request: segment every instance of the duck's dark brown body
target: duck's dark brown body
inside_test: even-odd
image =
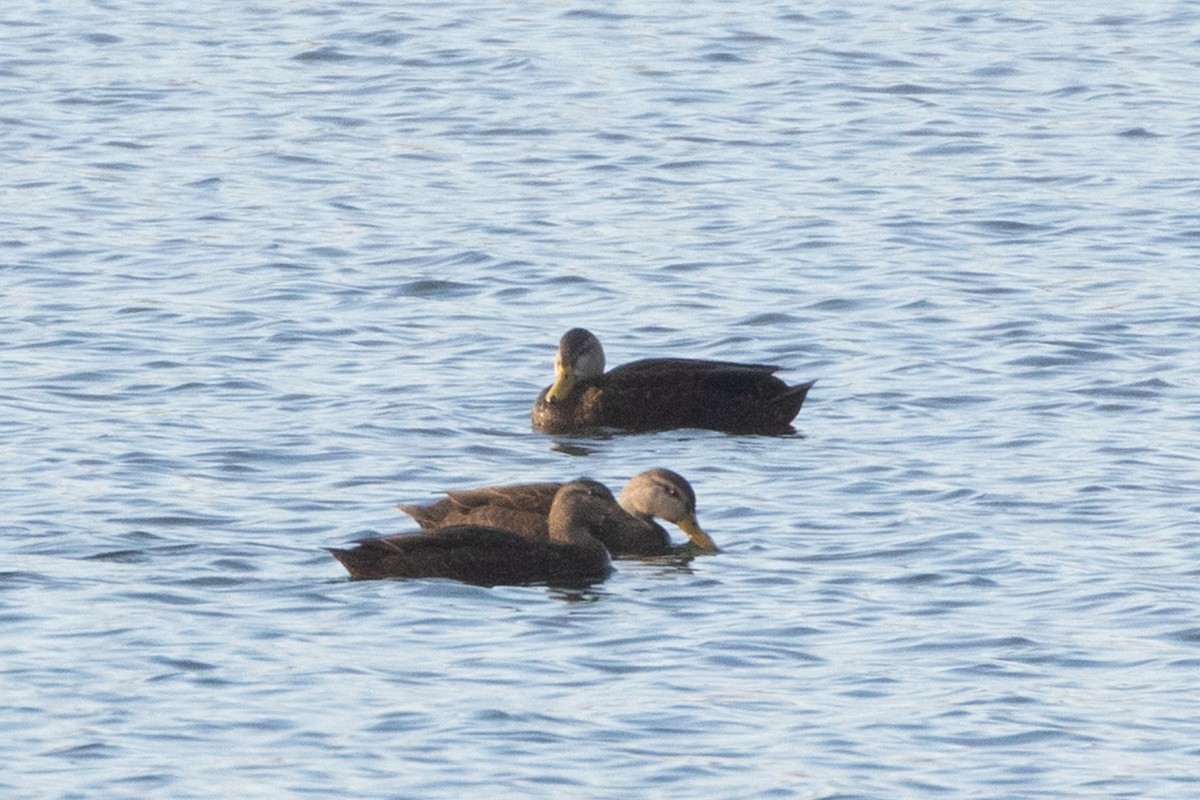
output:
[[[399,505],[400,509],[414,518],[423,529],[436,529],[461,524],[473,524],[500,527],[536,540],[549,540],[548,513],[555,494],[563,484],[550,482],[511,485],[447,492],[447,498],[425,506]],[[634,517],[615,505],[592,530],[592,535],[601,541],[613,556],[651,556],[667,554],[673,550],[667,531],[651,520]]]
[[[611,569],[609,559],[603,544],[586,545],[532,540],[511,531],[479,525],[458,525],[431,532],[364,540],[351,550],[329,549],[355,579],[442,577],[484,586],[541,583],[576,586],[602,581]]]
[[[591,491],[610,501],[596,517],[590,529],[591,534],[602,542],[613,556],[650,556],[717,552],[717,547],[696,520],[696,494],[690,483],[676,472],[663,468],[652,468],[633,476],[622,489],[619,506],[602,484],[596,484]],[[504,528],[534,539],[547,540],[550,534],[549,517],[557,493],[564,484],[547,482],[496,486],[447,492],[445,499],[423,506],[400,504],[400,509],[411,516],[426,530],[458,524],[481,524]],[[685,532],[691,542],[683,547],[673,546],[666,530],[655,521],[655,517],[674,523]]]
[[[591,534],[600,520],[614,509],[620,511],[607,488],[587,478],[565,484],[555,493],[548,515],[549,536],[545,539],[532,539],[513,531],[482,525],[457,525],[435,531],[362,540],[355,549],[329,549],[355,579],[441,577],[482,585],[545,583],[557,585],[584,585],[603,580],[611,569],[610,558],[605,546]]]
[[[595,376],[579,377],[565,397],[555,402],[547,400],[548,387],[539,394],[531,414],[534,428],[550,433],[572,433],[607,427],[641,431],[681,428],[702,428],[734,433],[774,434],[792,432],[791,422],[799,411],[813,382],[789,386],[773,374],[781,368],[775,366],[686,359],[646,359],[621,366]]]

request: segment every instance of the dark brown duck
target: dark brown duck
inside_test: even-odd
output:
[[[548,513],[548,537],[542,540],[529,538],[511,530],[486,525],[462,524],[427,532],[362,540],[355,549],[329,549],[355,579],[402,578],[447,578],[484,586],[541,583],[556,585],[585,585],[603,580],[612,568],[607,549],[591,532],[616,506],[608,489],[594,481],[583,479],[565,484],[556,492]]]
[[[814,381],[790,386],[774,375],[779,366],[677,358],[643,359],[605,371],[605,355],[599,340],[587,330],[575,327],[561,338],[555,364],[556,381],[537,396],[531,416],[535,429],[558,434],[573,433],[608,427],[637,431],[682,428],[703,428],[735,433],[774,434],[792,432],[792,423]]]
[[[718,548],[697,523],[695,493],[689,482],[677,473],[660,468],[646,471],[632,478],[622,490],[618,508],[615,504],[592,531],[613,556],[652,556],[678,552],[715,552]],[[447,492],[445,499],[423,506],[401,504],[399,508],[411,516],[425,529],[436,529],[458,524],[478,524],[504,528],[534,539],[549,539],[548,514],[556,493],[563,484],[549,482],[497,486]],[[680,548],[674,547],[667,532],[653,520],[654,516],[676,524],[688,535],[690,543]]]

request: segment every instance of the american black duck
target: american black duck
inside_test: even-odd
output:
[[[690,482],[671,470],[659,468],[643,472],[631,479],[622,490],[618,507],[614,504],[592,532],[608,549],[613,556],[651,556],[667,554],[686,548],[693,552],[716,552],[714,541],[700,528],[696,519],[696,497]],[[424,506],[401,504],[399,508],[411,516],[425,529],[435,529],[458,524],[478,524],[504,528],[534,539],[549,539],[548,514],[556,493],[563,484],[548,482],[497,486],[447,492],[445,499]],[[673,548],[668,532],[654,521],[654,516],[676,524],[688,535],[690,543],[682,548]]]
[[[476,524],[462,524],[431,531],[363,540],[352,550],[329,548],[331,552],[356,579],[443,577],[485,586],[542,583],[577,586],[602,581],[612,569],[607,549],[590,531],[616,507],[607,488],[593,480],[581,479],[563,485],[555,494],[548,513],[548,537],[542,540],[529,538],[508,529]]]
[[[703,428],[735,433],[787,434],[813,382],[789,386],[774,375],[779,366],[677,358],[654,358],[635,361],[605,372],[605,355],[599,340],[586,329],[574,328],[561,338],[555,364],[556,381],[537,396],[531,415],[534,428],[548,433],[565,434],[607,427],[638,431],[680,428]]]

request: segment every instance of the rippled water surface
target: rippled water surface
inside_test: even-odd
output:
[[[1200,210],[1200,12],[1190,3],[1147,2],[1116,13],[1091,4],[679,3],[366,3],[10,3],[0,8],[0,454],[0,727],[0,795],[16,798],[232,797],[599,798],[1196,797],[1200,790]],[[670,466],[693,481],[702,523],[724,550],[685,566],[623,560],[607,583],[581,593],[542,587],[480,588],[438,581],[351,582],[322,547],[409,528],[393,504],[431,500],[444,488],[589,475],[615,486],[649,466]],[[697,431],[558,440],[529,430],[532,397],[549,382],[557,337],[576,324],[598,333],[613,363],[662,354],[780,363],[789,382],[818,379],[791,437],[740,437]]]

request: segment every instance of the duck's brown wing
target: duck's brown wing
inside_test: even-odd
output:
[[[477,508],[487,506],[510,508],[518,510],[548,513],[555,495],[563,484],[555,482],[504,485],[467,490],[453,490],[446,493],[449,500],[461,509]]]
[[[727,374],[740,373],[747,374],[770,375],[781,370],[780,365],[752,364],[700,359],[674,358],[651,358],[630,362],[609,370],[605,375],[610,376],[628,373],[670,374],[723,373]]]
[[[398,507],[414,518],[422,528],[433,529],[462,524],[472,524],[496,527],[517,532],[527,536],[544,539],[548,538],[547,515],[555,494],[562,484],[547,482],[488,487],[465,490],[453,490],[446,493],[447,497],[434,503],[422,506],[402,504]]]

